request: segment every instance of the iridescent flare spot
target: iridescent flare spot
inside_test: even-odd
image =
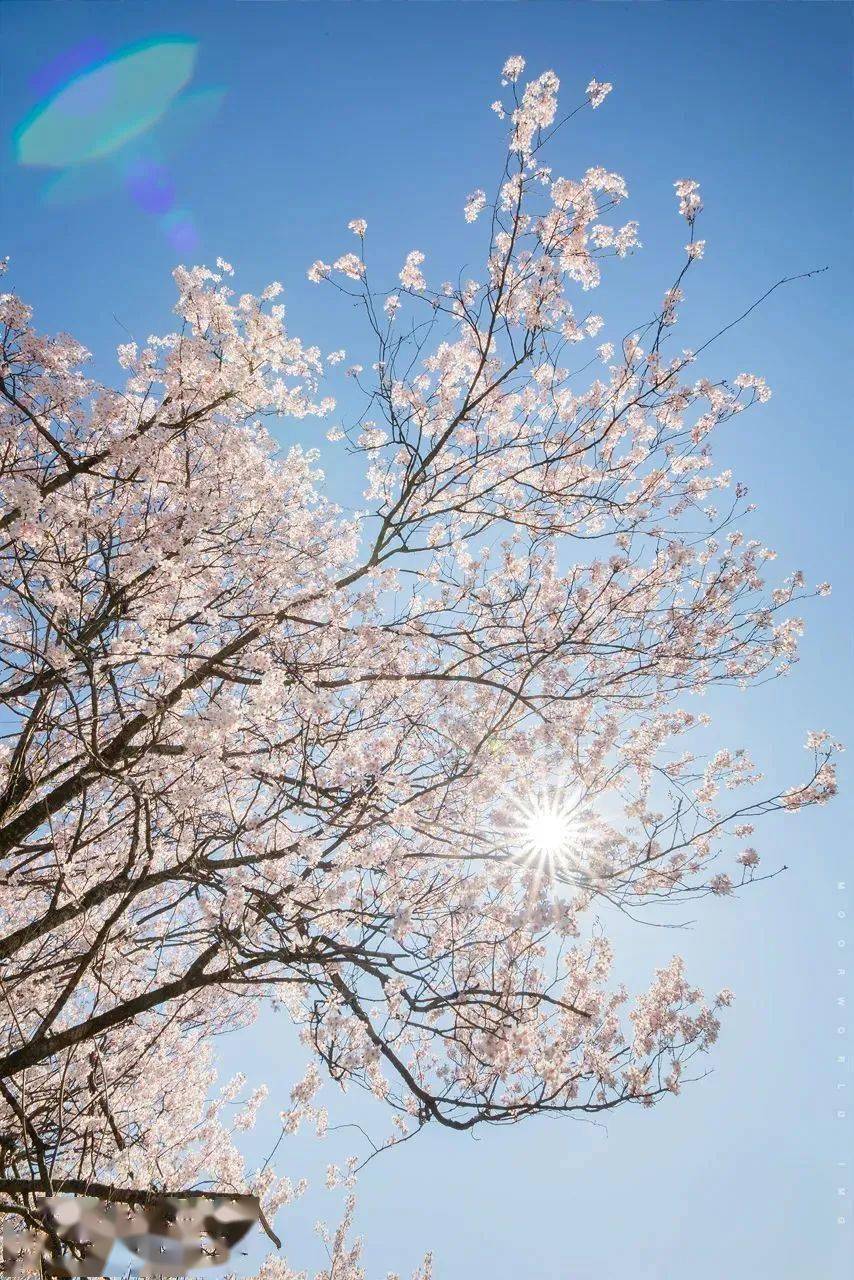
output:
[[[33,110],[14,131],[16,157],[21,165],[61,169],[106,157],[151,128],[164,114],[193,76],[198,42],[187,37],[174,36],[129,46],[93,65],[88,66]]]

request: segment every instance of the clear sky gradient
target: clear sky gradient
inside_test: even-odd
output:
[[[109,52],[131,42],[180,33],[200,42],[192,89],[224,90],[220,110],[184,141],[164,123],[161,179],[198,240],[195,260],[230,259],[242,290],[282,280],[290,325],[304,339],[360,355],[352,313],[304,279],[308,263],[352,249],[347,220],[367,217],[370,255],[389,276],[412,247],[423,250],[433,279],[476,268],[482,240],[460,214],[468,191],[495,184],[503,133],[489,109],[505,57],[521,52],[535,74],[552,66],[563,81],[565,102],[579,100],[590,77],[615,82],[611,98],[562,137],[551,162],[570,177],[596,163],[625,174],[644,249],[612,270],[594,305],[609,321],[603,340],[648,316],[670,283],[687,234],[675,211],[673,180],[691,176],[702,184],[707,257],[693,273],[680,339],[692,347],[730,321],[781,277],[827,266],[825,274],[781,289],[708,352],[706,373],[761,372],[775,391],[771,402],[726,428],[717,457],[748,485],[758,508],[748,532],[778,549],[780,570],[801,567],[810,582],[832,580],[834,595],[809,607],[801,664],[785,682],[713,699],[714,745],[748,746],[771,780],[791,781],[805,770],[804,731],[825,726],[850,743],[850,349],[850,7],[843,4],[299,3],[6,3],[0,5],[2,246],[12,257],[11,284],[35,305],[38,325],[69,330],[93,349],[98,376],[115,377],[112,352],[118,342],[170,329],[175,248],[157,219],[158,191],[144,195],[93,174],[87,199],[58,207],[44,199],[48,174],[17,165],[12,134],[56,75],[50,64],[86,42]],[[837,973],[854,946],[851,856],[850,771],[843,768],[841,797],[827,808],[764,824],[757,845],[768,869],[787,863],[789,872],[735,900],[700,902],[681,933],[639,925],[619,928],[620,973],[639,988],[678,949],[699,986],[736,991],[707,1077],[651,1111],[619,1109],[602,1125],[548,1119],[471,1138],[431,1131],[370,1164],[360,1178],[359,1211],[370,1280],[413,1267],[428,1246],[435,1250],[437,1280],[840,1280],[854,1273],[854,1075],[838,1058],[854,1052],[854,1016],[837,1002],[851,993],[851,978]],[[271,1086],[271,1100],[247,1150],[266,1154],[302,1056],[286,1023],[268,1015],[252,1031],[222,1044],[225,1070],[240,1068]],[[278,1218],[290,1260],[299,1267],[320,1259],[311,1224],[337,1213],[339,1196],[320,1187]],[[365,1148],[358,1132],[344,1129],[321,1143],[297,1137],[279,1147],[282,1171],[321,1182],[324,1164]],[[280,437],[320,446],[332,491],[358,506],[359,489],[317,425],[281,424]],[[367,1101],[332,1096],[332,1119],[386,1132]]]

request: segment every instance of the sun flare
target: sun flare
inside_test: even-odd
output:
[[[544,811],[531,815],[524,825],[524,836],[531,847],[546,853],[556,853],[568,840],[571,826],[557,813]]]
[[[522,799],[514,797],[515,817],[512,834],[519,856],[527,862],[545,864],[554,869],[576,863],[583,820],[580,810],[580,798],[557,790],[553,791],[543,790]]]

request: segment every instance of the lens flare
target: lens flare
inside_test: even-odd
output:
[[[520,845],[531,858],[557,859],[566,854],[570,848],[576,832],[575,807],[570,796],[543,790],[525,800],[519,800],[519,831]]]
[[[180,153],[212,121],[222,106],[225,90],[211,87],[184,92],[195,70],[198,42],[184,35],[161,36],[109,53],[101,41],[89,40],[67,49],[29,78],[34,91],[47,95],[14,130],[13,139],[19,165],[53,170],[41,193],[45,206],[61,207],[109,196],[122,188],[139,209],[155,220],[173,249],[180,255],[194,255],[200,243],[193,212],[179,205],[176,186],[167,164],[168,157]]]
[[[563,819],[560,814],[545,810],[533,813],[525,823],[523,830],[525,839],[532,849],[546,855],[554,855],[560,852],[568,842],[571,834],[571,824]]]
[[[571,865],[575,860],[583,823],[583,815],[580,797],[556,788],[544,788],[523,798],[514,798],[513,826],[510,834],[518,856],[528,863],[545,865],[553,869]]]
[[[95,65],[87,67],[37,107],[18,127],[14,135],[18,163],[28,166],[65,168],[103,158],[154,126],[193,76],[197,52],[197,41],[175,35],[123,49]]]

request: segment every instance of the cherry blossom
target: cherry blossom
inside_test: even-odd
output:
[[[689,223],[693,223],[696,217],[703,207],[699,192],[699,185],[696,181],[688,179],[679,179],[674,185],[679,203],[679,212]]]
[[[468,196],[464,209],[465,219],[468,222],[474,222],[485,207],[486,205],[486,195],[483,190],[478,189]]]
[[[504,79],[510,82],[515,82],[524,71],[526,66],[525,59],[517,54],[507,59],[502,69],[502,75]]]
[[[404,288],[415,291],[423,291],[426,287],[426,282],[420,268],[425,256],[421,251],[413,250],[408,253],[404,265],[399,274],[400,281]]]
[[[246,1167],[239,1142],[265,1106],[265,1085],[216,1081],[215,1036],[246,1028],[267,1004],[312,1056],[303,1080],[269,1085],[281,1135],[328,1128],[322,1088],[361,1086],[390,1113],[386,1149],[428,1124],[463,1131],[547,1113],[590,1114],[676,1095],[715,1044],[731,992],[705,999],[676,955],[628,989],[615,981],[608,912],[653,918],[659,904],[729,897],[759,880],[758,819],[830,800],[838,745],[824,730],[809,733],[804,778],[776,791],[742,748],[722,745],[697,696],[785,675],[796,661],[811,591],[802,572],[773,574],[774,552],[752,535],[752,507],[726,464],[727,426],[772,394],[758,373],[721,374],[704,333],[688,348],[674,337],[703,241],[692,239],[702,205],[693,179],[674,183],[692,237],[649,320],[625,336],[587,305],[591,289],[639,243],[637,224],[613,217],[629,192],[622,176],[599,167],[563,176],[557,76],[549,70],[520,86],[525,60],[515,55],[502,69],[512,102],[492,104],[507,136],[496,184],[474,189],[464,208],[484,251],[451,285],[430,287],[417,249],[382,288],[367,274],[364,219],[350,221],[361,250],[309,266],[334,318],[356,298],[366,327],[360,340],[305,342],[288,330],[277,282],[257,296],[235,293],[230,263],[175,269],[176,313],[168,332],[119,347],[114,387],[91,377],[88,352],[68,334],[44,335],[17,294],[0,296],[0,487],[3,735],[0,741],[0,959],[7,1028],[0,1051],[0,1183],[6,1213],[29,1222],[38,1193],[98,1186],[124,1197],[209,1186],[257,1193],[268,1222],[305,1190],[300,1178]],[[339,1227],[325,1231],[335,1280],[363,1276],[350,1199]],[[353,509],[331,502],[321,474],[323,436],[348,454]],[[578,110],[598,107],[612,86],[592,80]],[[294,1280],[288,1264],[273,1254],[258,1276]],[[354,1164],[330,1170],[330,1185],[350,1187]],[[333,395],[347,372],[346,416]]]
[[[613,89],[613,85],[608,82],[600,82],[592,78],[587,87],[586,92],[592,108],[594,109],[598,108]]]

